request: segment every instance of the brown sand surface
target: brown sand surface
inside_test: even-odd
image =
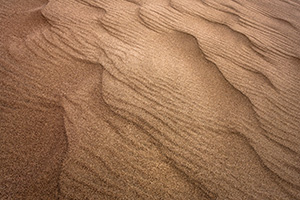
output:
[[[298,200],[300,196],[300,0],[77,0],[0,0],[0,199],[180,199],[285,200]]]

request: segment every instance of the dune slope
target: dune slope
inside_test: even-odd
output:
[[[215,0],[54,0],[8,1],[0,0],[0,50],[1,168],[0,199],[230,199],[300,199],[300,48],[300,3],[296,0],[261,1],[243,0],[225,1]]]

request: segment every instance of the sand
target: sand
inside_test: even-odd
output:
[[[0,199],[213,199],[266,199],[291,200],[300,199],[300,22],[300,2],[296,0],[261,1],[245,0],[86,0],[0,0],[0,163]]]

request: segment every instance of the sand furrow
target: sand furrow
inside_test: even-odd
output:
[[[299,102],[300,92],[299,56],[300,4],[295,0],[262,1],[246,0],[223,1],[219,0],[127,0],[64,0],[0,1],[0,71],[1,149],[0,156],[3,166],[1,170],[0,199],[54,199],[58,197],[62,199],[269,199],[300,199],[300,148],[299,128],[300,110]]]

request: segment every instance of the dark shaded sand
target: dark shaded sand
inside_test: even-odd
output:
[[[300,20],[300,2],[296,0],[258,1],[248,0],[84,0],[0,0],[0,143],[1,147],[0,162],[0,199],[192,199],[230,199],[234,200],[265,199],[291,200],[300,199]]]

